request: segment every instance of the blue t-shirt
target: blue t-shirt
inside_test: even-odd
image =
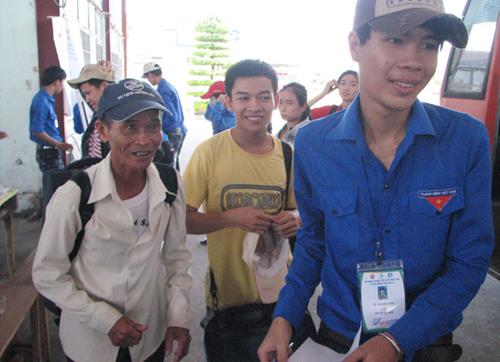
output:
[[[172,132],[177,128],[180,128],[184,135],[187,130],[184,125],[184,116],[182,107],[179,96],[176,90],[173,85],[168,82],[164,79],[161,79],[157,87],[157,91],[161,96],[163,100],[168,111],[163,113],[162,128],[165,133]]]
[[[353,338],[361,322],[360,297],[356,269],[357,263],[375,261],[376,242],[380,241],[385,260],[403,260],[407,311],[389,330],[403,347],[407,361],[418,350],[434,342],[440,337],[453,331],[462,321],[462,313],[477,292],[486,275],[494,242],[491,206],[491,163],[488,137],[484,125],[468,115],[416,101],[409,117],[406,134],[388,171],[368,148],[364,138],[360,115],[358,97],[348,109],[312,123],[299,130],[295,145],[295,192],[303,227],[299,230],[292,263],[274,315],[282,316],[297,327],[302,319],[308,301],[318,283],[322,283],[323,291],[317,303],[318,314],[329,328],[349,338]],[[436,195],[446,195],[437,202]],[[362,335],[363,341],[370,336]]]
[[[49,145],[37,138],[34,133],[44,132],[49,136],[54,139],[61,142],[63,139],[57,126],[57,117],[55,111],[55,104],[54,97],[48,94],[45,89],[41,88],[34,96],[31,103],[30,112],[30,139],[38,144],[47,146]]]
[[[212,122],[213,133],[215,134],[234,127],[235,125],[235,118],[234,113],[230,111],[226,108],[222,102],[217,101],[213,106],[210,102],[207,106],[204,116],[208,121]]]

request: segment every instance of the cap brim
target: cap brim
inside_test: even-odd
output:
[[[67,82],[70,86],[71,87],[78,90],[80,85],[91,80],[91,79],[95,79],[103,81],[110,83],[114,83],[114,80],[109,76],[98,74],[93,74],[85,76],[81,76],[77,78],[69,80]]]
[[[156,109],[172,114],[169,110],[159,103],[154,101],[146,100],[142,100],[138,101],[131,101],[124,104],[119,105],[113,108],[103,111],[102,112],[98,110],[96,114],[96,118],[101,118],[105,115],[113,120],[118,122],[122,122],[130,118],[139,113],[147,110]]]
[[[392,35],[401,35],[425,24],[430,27],[439,38],[444,41],[448,41],[454,46],[458,48],[465,48],[468,40],[468,33],[464,23],[461,19],[451,14],[446,14],[438,13],[432,10],[426,9],[411,9],[379,17],[373,20],[369,24],[374,30]]]
[[[74,79],[68,80],[67,82],[70,86],[71,88],[75,89],[79,89],[79,85],[89,80],[89,79],[80,78],[76,78]]]
[[[210,92],[207,92],[199,97],[202,99],[209,99],[213,94],[213,93],[209,91]]]

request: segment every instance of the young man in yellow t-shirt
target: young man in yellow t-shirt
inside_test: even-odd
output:
[[[279,140],[266,131],[278,103],[277,76],[270,64],[257,60],[244,60],[235,64],[227,71],[225,82],[228,109],[236,115],[236,127],[218,134],[198,146],[192,156],[184,175],[186,188],[187,220],[188,234],[208,234],[208,245],[209,269],[206,282],[206,298],[209,315],[216,315],[205,330],[205,345],[208,361],[257,361],[257,347],[265,332],[262,323],[267,324],[274,308],[274,303],[263,304],[257,289],[253,270],[242,258],[244,239],[249,232],[262,234],[272,228],[286,238],[295,235],[300,223],[293,194],[292,180],[290,180],[289,196],[285,197],[286,175],[282,145]],[[232,325],[242,323],[249,328],[246,337],[230,332]],[[250,327],[255,321],[258,326],[255,330]],[[203,203],[204,212],[197,210]],[[227,332],[233,334],[227,339]],[[233,322],[226,319],[235,317]],[[287,199],[289,205],[283,205]]]

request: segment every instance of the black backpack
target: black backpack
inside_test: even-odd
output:
[[[69,260],[73,261],[77,254],[81,245],[84,235],[85,226],[91,218],[94,212],[94,204],[88,204],[89,199],[92,187],[87,173],[84,169],[102,160],[99,158],[87,158],[73,162],[66,169],[60,170],[50,170],[44,173],[43,185],[44,189],[44,210],[47,205],[50,198],[57,188],[70,180],[74,181],[79,187],[81,191],[79,207],[79,212],[81,220],[82,228],[76,235],[74,245],[68,256]],[[165,198],[164,202],[171,206],[175,200],[178,188],[176,171],[171,167],[161,163],[155,163],[162,181],[169,192],[165,192]],[[59,325],[61,310],[54,302],[40,295],[44,306],[56,316],[55,321],[56,325]]]

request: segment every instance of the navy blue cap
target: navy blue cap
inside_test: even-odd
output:
[[[165,106],[163,100],[156,90],[146,83],[135,79],[125,79],[117,83],[108,85],[105,89],[99,102],[98,109],[95,115],[96,118],[102,118],[105,116],[115,121],[122,122],[143,111],[153,109],[157,109],[171,113]]]

